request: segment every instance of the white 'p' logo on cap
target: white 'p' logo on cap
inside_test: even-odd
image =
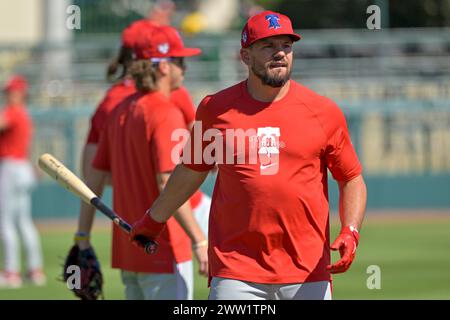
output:
[[[158,51],[163,54],[167,54],[169,50],[169,45],[168,43],[165,43],[158,45]]]

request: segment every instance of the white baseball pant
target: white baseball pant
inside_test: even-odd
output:
[[[290,284],[266,284],[256,283],[226,278],[212,277],[209,300],[331,300],[331,286],[329,281],[310,282]]]
[[[34,184],[34,175],[32,167],[29,161],[10,159],[0,159],[0,237],[3,247],[5,271],[14,272],[20,272],[20,260],[19,235],[23,243],[25,250],[27,266],[28,270],[38,269],[42,269],[42,255],[39,236],[37,231],[33,223],[31,213],[31,191]]]

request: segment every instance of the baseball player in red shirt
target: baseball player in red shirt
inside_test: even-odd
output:
[[[171,139],[172,131],[186,127],[182,112],[170,100],[171,88],[176,88],[182,83],[184,72],[184,57],[200,54],[200,50],[195,48],[185,48],[179,36],[175,37],[160,26],[142,30],[141,37],[135,42],[134,51],[137,61],[133,62],[130,71],[135,81],[138,91],[127,98],[111,111],[102,131],[93,165],[95,169],[87,179],[88,184],[94,192],[101,194],[106,176],[110,173],[113,191],[113,207],[118,214],[128,221],[137,221],[142,215],[143,210],[149,207],[159,194],[176,164],[172,157],[172,150],[176,142]],[[177,210],[174,218],[167,221],[167,227],[159,239],[159,250],[155,255],[149,256],[128,241],[128,236],[115,226],[113,230],[112,259],[112,267],[120,269],[127,299],[192,299],[193,290],[192,257],[191,242],[193,243],[194,253],[199,263],[199,273],[207,275],[207,256],[205,236],[193,216],[189,204],[187,203]],[[93,215],[93,209],[86,205],[82,205],[81,216]],[[81,249],[82,242],[78,241]]]
[[[95,111],[91,119],[91,126],[87,136],[86,144],[84,149],[82,165],[83,169],[83,175],[87,176],[92,168],[91,163],[96,151],[101,131],[108,115],[116,106],[128,96],[136,92],[134,82],[131,76],[128,72],[129,67],[133,60],[133,49],[136,39],[138,39],[141,32],[146,29],[155,27],[157,24],[145,19],[132,22],[122,33],[121,38],[122,43],[118,57],[113,60],[108,67],[107,75],[108,79],[114,82],[107,92]],[[183,113],[186,122],[191,126],[195,118],[195,108],[188,92],[184,87],[180,86],[171,92],[171,99],[180,109]],[[119,65],[122,65],[122,71],[120,76],[115,79],[114,76],[117,72]]]
[[[7,104],[0,113],[0,235],[4,257],[4,272],[0,274],[0,287],[16,288],[22,286],[22,278],[20,274],[20,248],[18,240],[19,236],[23,242],[26,256],[27,280],[36,285],[45,285],[46,279],[43,270],[42,254],[39,236],[32,220],[31,211],[31,192],[35,179],[32,165],[28,160],[32,137],[32,121],[26,109],[25,103],[28,87],[26,79],[17,75],[8,80],[4,88]]]
[[[121,39],[122,45],[120,49],[119,55],[108,67],[108,79],[116,81],[107,92],[105,96],[96,109],[91,119],[91,125],[83,151],[81,167],[82,166],[83,177],[86,179],[91,176],[93,171],[92,162],[96,152],[102,130],[109,114],[119,103],[132,94],[136,93],[136,88],[133,79],[129,73],[128,70],[133,60],[133,49],[137,40],[145,30],[157,27],[157,24],[147,19],[142,19],[132,23],[122,32]],[[189,92],[180,83],[180,86],[172,90],[170,96],[171,101],[179,108],[183,115],[183,119],[190,129],[195,119],[195,107]],[[190,204],[198,221],[201,226],[203,231],[207,233],[207,223],[211,200],[212,199],[198,190],[190,199]],[[78,225],[79,224],[78,230],[76,236],[79,245],[84,248],[90,246],[89,238],[94,219],[94,214],[89,214],[85,216],[80,214]],[[122,72],[118,79],[112,79],[117,71],[118,65],[122,65]],[[174,27],[166,26],[164,29],[172,34],[178,34]],[[110,184],[109,177],[106,183]]]
[[[290,79],[293,56],[293,42],[300,40],[300,36],[294,33],[290,19],[286,16],[275,12],[265,11],[251,17],[243,28],[241,42],[241,58],[248,68],[248,78],[240,83],[203,99],[197,110],[195,123],[190,139],[183,152],[182,163],[176,167],[162,193],[143,217],[133,226],[132,241],[137,234],[156,239],[165,230],[167,218],[199,187],[216,163],[219,171],[213,194],[210,216],[208,253],[209,259],[210,299],[331,299],[331,274],[347,271],[355,256],[366,203],[366,189],[361,166],[351,142],[344,115],[335,103]],[[328,170],[339,184],[341,231],[330,247],[329,229]],[[339,250],[341,257],[337,262],[331,263],[330,250]]]

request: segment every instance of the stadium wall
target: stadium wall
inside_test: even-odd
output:
[[[353,142],[365,169],[364,174],[368,189],[368,209],[413,209],[426,208],[439,209],[450,208],[450,113],[446,106],[430,108],[426,106],[391,109],[386,102],[380,102],[384,108],[371,107],[366,109],[351,107],[344,107]],[[62,161],[74,172],[79,173],[79,165],[82,150],[89,124],[89,118],[92,108],[81,107],[64,110],[46,110],[30,108],[36,129],[32,153],[32,159],[35,164],[40,154],[48,152],[53,154]],[[33,194],[33,213],[36,218],[76,217],[79,207],[79,200],[66,190],[38,171],[39,179]],[[330,175],[330,201],[332,209],[336,211],[338,200],[337,186]],[[211,195],[214,183],[214,176],[210,176],[201,188],[207,193]],[[111,204],[112,192],[109,187],[103,196]],[[339,104],[347,106],[345,102]]]

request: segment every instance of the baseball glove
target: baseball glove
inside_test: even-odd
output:
[[[81,251],[78,246],[74,245],[70,250],[64,264],[63,278],[69,288],[73,291],[75,295],[83,300],[96,300],[102,294],[103,278],[99,262],[93,248],[89,248]],[[69,285],[68,279],[73,278],[73,274],[68,270],[72,270],[69,266],[78,266],[80,271],[80,277],[79,282],[75,281],[75,285]]]

